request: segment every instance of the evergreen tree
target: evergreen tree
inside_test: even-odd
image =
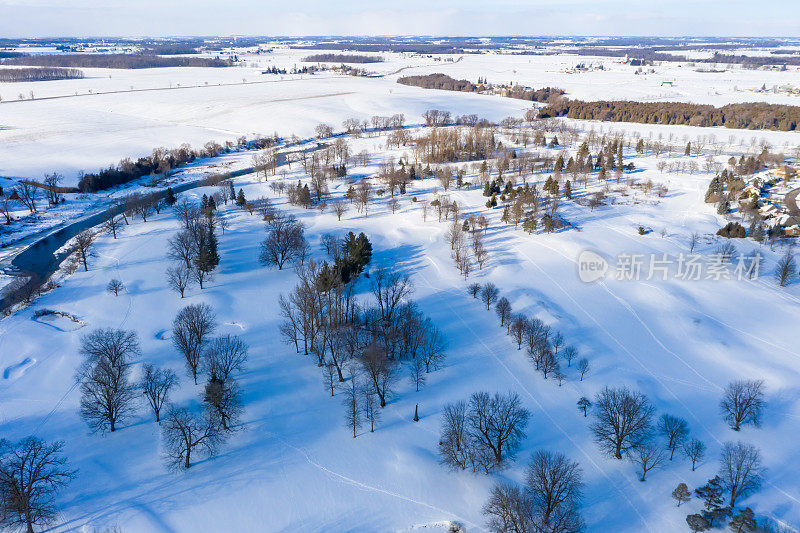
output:
[[[685,156],[689,156],[691,152],[691,144],[692,143],[688,142],[685,148]]]
[[[552,218],[549,214],[545,214],[542,218],[543,227],[545,231],[549,233],[553,231],[555,226]]]
[[[756,531],[757,527],[757,524],[755,520],[753,511],[749,508],[745,508],[732,516],[728,524],[730,530],[735,533],[748,533]]]
[[[716,476],[705,485],[695,489],[695,493],[703,502],[705,508],[702,515],[709,523],[712,527],[716,518],[720,518],[730,513],[730,508],[722,507],[723,501],[724,503],[722,481],[720,477]]]
[[[362,231],[357,237],[353,232],[349,232],[345,237],[342,248],[342,256],[337,259],[335,265],[343,282],[347,283],[360,275],[371,260],[372,252],[372,246],[366,235]]]
[[[237,206],[242,207],[246,205],[246,199],[242,189],[240,188],[237,196],[236,197],[236,202],[235,202]]]
[[[536,231],[537,225],[537,220],[533,217],[527,217],[523,222],[523,230],[528,233],[532,233]]]
[[[302,188],[298,188],[298,204],[306,208],[310,208],[312,205],[312,200],[311,196],[310,191],[306,183]]]
[[[164,201],[166,205],[171,206],[175,204],[177,200],[177,199],[172,188],[168,187],[165,194]]]
[[[564,189],[563,191],[564,197],[567,199],[572,199],[571,184],[569,180],[567,180],[564,185]]]

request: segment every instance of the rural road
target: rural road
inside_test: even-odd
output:
[[[784,202],[789,212],[792,216],[800,218],[800,210],[797,205],[797,197],[800,192],[800,188],[796,188],[786,194]]]

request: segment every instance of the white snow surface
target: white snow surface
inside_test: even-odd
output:
[[[517,311],[539,317],[558,330],[591,361],[592,369],[582,383],[573,367],[563,387],[541,377],[481,304],[466,294],[465,283],[452,264],[441,224],[430,214],[426,223],[411,196],[430,200],[435,183],[429,179],[412,186],[394,215],[380,198],[367,217],[351,209],[339,224],[333,214],[291,207],[250,176],[235,180],[250,199],[264,194],[305,222],[315,258],[323,258],[319,237],[324,232],[365,231],[374,245],[372,268],[384,266],[412,274],[418,306],[444,331],[449,343],[447,362],[419,393],[403,379],[374,434],[362,430],[355,440],[344,425],[341,397],[330,398],[314,359],[297,354],[278,337],[277,298],[296,282],[293,271],[264,269],[256,262],[264,224],[231,204],[221,208],[231,227],[220,238],[221,263],[214,280],[202,291],[194,287],[183,301],[167,289],[164,279],[166,239],[178,230],[178,222],[170,212],[131,225],[117,240],[101,236],[89,272],[78,271],[28,309],[0,321],[0,365],[5,372],[0,395],[1,433],[11,439],[30,434],[66,441],[66,453],[80,474],[59,499],[63,512],[55,531],[119,525],[125,531],[406,531],[425,526],[443,529],[451,519],[463,523],[469,532],[486,529],[481,510],[493,482],[503,479],[522,480],[528,455],[540,448],[559,451],[580,462],[586,482],[583,512],[590,531],[676,531],[685,528],[684,518],[699,502],[676,508],[668,494],[681,481],[694,488],[715,474],[721,442],[740,439],[760,446],[769,470],[764,488],[745,502],[762,514],[794,524],[800,517],[796,427],[800,412],[797,353],[792,329],[797,319],[798,287],[779,290],[769,278],[752,281],[662,281],[581,283],[574,263],[580,251],[589,248],[608,253],[685,253],[690,229],[712,234],[723,222],[701,199],[709,175],[669,176],[670,194],[659,202],[637,192],[593,211],[565,201],[562,214],[581,229],[529,236],[499,222],[500,211],[492,211],[487,235],[490,263],[468,281],[495,282]],[[142,341],[142,361],[174,368],[182,378],[173,402],[198,408],[200,390],[185,373],[181,359],[165,334],[180,306],[204,301],[215,308],[223,331],[242,335],[251,348],[247,369],[240,377],[246,407],[240,429],[213,459],[202,459],[185,472],[169,472],[160,457],[158,428],[144,406],[126,426],[109,435],[90,435],[78,414],[79,395],[72,377],[79,362],[78,347],[80,335],[98,326],[134,329]],[[708,457],[694,473],[680,456],[639,483],[633,464],[604,457],[592,441],[587,421],[574,405],[579,396],[591,396],[606,385],[627,385],[646,393],[659,410],[687,418],[693,434],[708,444]],[[490,476],[448,471],[438,463],[437,448],[442,406],[479,390],[517,392],[532,416],[521,451],[509,470]],[[722,421],[717,406],[722,388],[729,380],[747,377],[765,378],[770,402],[762,428],[747,427],[735,434]],[[74,314],[88,326],[72,331],[31,319],[37,307]],[[449,191],[465,213],[485,211],[480,190]],[[125,282],[126,291],[116,298],[104,290],[112,276]],[[650,178],[660,177],[646,157],[635,162]],[[642,237],[635,230],[641,223],[657,230]],[[360,297],[368,301],[368,279],[359,284]],[[771,267],[779,253],[762,246]],[[717,245],[707,237],[701,246],[706,254]],[[337,183],[331,194],[340,196],[347,187]],[[294,180],[302,177],[296,168],[283,179]],[[410,421],[418,403],[421,421]],[[758,245],[737,242],[743,252]]]
[[[394,215],[380,197],[365,217],[351,208],[339,223],[333,213],[293,208],[250,175],[234,180],[250,199],[264,195],[305,222],[314,258],[324,258],[319,237],[326,232],[365,231],[374,245],[372,268],[383,266],[409,273],[416,288],[413,298],[448,338],[447,362],[419,393],[403,378],[374,434],[362,430],[355,440],[345,426],[340,396],[331,399],[313,357],[298,355],[278,337],[278,297],[295,285],[294,271],[266,269],[257,262],[264,223],[229,203],[220,209],[231,225],[219,238],[221,262],[206,290],[191,289],[183,300],[168,290],[164,278],[166,241],[180,226],[171,212],[133,223],[116,240],[101,235],[88,273],[79,270],[28,308],[0,321],[0,435],[13,440],[30,434],[66,442],[65,452],[79,475],[57,499],[62,511],[53,531],[85,531],[118,525],[125,532],[180,531],[408,531],[423,528],[445,530],[450,520],[461,522],[469,532],[486,530],[481,508],[498,480],[523,481],[526,461],[536,449],[560,451],[581,464],[586,482],[582,512],[589,532],[685,531],[685,515],[700,510],[697,499],[677,509],[669,494],[682,481],[695,488],[715,475],[722,442],[741,440],[759,446],[768,470],[762,490],[742,502],[760,514],[791,525],[800,523],[799,421],[800,417],[800,368],[795,329],[799,317],[800,287],[778,288],[765,272],[758,281],[606,281],[589,285],[578,280],[575,261],[582,250],[593,248],[612,258],[620,253],[686,253],[691,232],[704,234],[701,251],[709,254],[721,242],[711,235],[726,222],[702,198],[711,175],[658,173],[654,157],[635,156],[636,180],[669,184],[666,198],[645,197],[641,191],[609,194],[617,201],[592,210],[564,200],[561,211],[578,229],[530,236],[500,222],[500,210],[492,210],[485,242],[491,259],[467,281],[494,282],[516,311],[543,318],[591,361],[591,372],[580,382],[573,367],[564,386],[542,379],[485,308],[465,292],[466,283],[453,266],[443,224],[430,213],[426,222],[411,197],[430,200],[437,185],[428,179],[411,186]],[[647,83],[605,57],[611,71],[568,75],[559,70],[589,58],[550,58],[479,55],[449,64],[395,53],[386,63],[364,67],[392,75],[366,79],[323,75],[270,77],[271,83],[241,84],[271,63],[290,67],[308,51],[280,51],[254,68],[91,72],[90,79],[36,84],[37,96],[197,84],[199,88],[101,94],[0,104],[0,177],[36,177],[56,169],[74,183],[80,170],[90,171],[165,146],[258,134],[309,135],[320,121],[337,127],[345,118],[404,113],[412,123],[431,106],[496,119],[521,114],[531,103],[495,97],[425,90],[394,83],[404,73],[433,72],[541,87],[558,84],[576,98],[672,98],[720,104],[739,100],[732,88],[761,87],[761,78],[780,74],[760,71],[702,75],[677,65],[661,66],[664,78],[685,74],[673,91],[648,78]],[[173,368],[182,378],[172,402],[199,410],[199,393],[169,339],[172,318],[183,305],[200,302],[214,306],[222,332],[242,335],[250,347],[250,360],[240,379],[246,404],[241,427],[214,458],[202,458],[186,472],[168,472],[161,457],[158,428],[143,404],[132,421],[111,435],[91,435],[78,413],[79,394],[74,379],[81,335],[97,327],[116,327],[136,330],[142,344],[141,362]],[[586,420],[574,404],[580,396],[591,397],[605,385],[626,385],[646,393],[658,410],[686,418],[693,434],[708,445],[708,456],[695,473],[681,456],[639,483],[634,465],[606,457],[593,442]],[[436,455],[442,406],[479,390],[517,392],[532,416],[522,448],[508,470],[489,476],[446,470]],[[722,387],[738,378],[764,378],[769,401],[762,427],[730,431],[717,410]],[[768,139],[774,146],[796,147],[798,134],[618,124],[595,127],[642,132],[644,137],[712,135],[747,149],[752,139]],[[76,315],[87,326],[73,329],[31,319],[40,307]],[[486,214],[480,190],[450,190],[464,214]],[[737,240],[739,251],[761,250],[771,270],[782,250]],[[116,298],[104,290],[111,277],[123,280],[126,290]],[[383,140],[367,136],[353,145],[374,150]],[[762,93],[747,93],[745,97],[792,104]],[[30,88],[0,86],[4,98]],[[360,298],[369,301],[367,278],[359,283]],[[291,181],[305,178],[295,166],[284,179]],[[347,184],[332,184],[332,196],[342,196]],[[576,198],[599,188],[592,182],[588,192],[573,184]],[[233,165],[245,165],[249,154],[233,155]],[[214,190],[200,188],[186,194],[195,199]],[[797,83],[797,69],[779,78]],[[348,171],[369,176],[375,166]],[[640,224],[655,230],[638,236]],[[421,421],[410,420],[418,404]],[[81,211],[60,213],[60,221]]]

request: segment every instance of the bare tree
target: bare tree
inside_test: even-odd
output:
[[[160,422],[160,414],[163,407],[167,401],[171,389],[177,385],[178,381],[177,375],[171,370],[158,368],[151,364],[146,364],[142,367],[144,372],[140,382],[139,387],[146,398],[153,411],[157,423]]]
[[[691,494],[686,484],[681,482],[672,493],[672,497],[676,500],[678,508],[683,503],[687,502],[691,500]]]
[[[213,455],[223,438],[223,433],[218,423],[208,411],[202,416],[195,415],[184,408],[173,408],[168,414],[161,426],[162,439],[165,458],[169,466],[177,469],[181,468],[188,469],[191,465],[191,455],[198,450],[205,450],[209,455]]]
[[[135,389],[130,380],[131,368],[129,357],[139,352],[138,341],[133,333],[120,330],[102,330],[97,330],[83,338],[82,349],[85,359],[78,372],[81,392],[80,407],[81,415],[93,431],[114,432],[118,424],[126,419],[132,414],[135,398]]]
[[[247,360],[248,350],[247,344],[238,336],[228,334],[211,340],[203,355],[203,359],[202,363],[204,372],[209,375],[215,375],[222,380],[226,380],[235,372],[241,372]]]
[[[657,426],[658,432],[667,439],[667,447],[670,451],[669,461],[673,459],[675,450],[685,442],[689,433],[689,429],[686,420],[667,414],[663,414],[659,419]]]
[[[350,365],[347,372],[348,376],[347,380],[341,385],[345,396],[342,401],[345,408],[345,418],[348,427],[352,428],[353,434],[353,438],[357,438],[357,431],[362,427],[363,421],[363,415],[361,406],[360,389],[358,382],[358,373],[355,366]]]
[[[472,295],[473,298],[477,298],[481,290],[481,285],[477,283],[473,283],[468,285],[467,290],[470,295]]]
[[[472,434],[485,447],[492,452],[495,464],[499,466],[503,464],[504,460],[512,457],[524,436],[530,414],[522,405],[518,395],[514,393],[503,395],[497,392],[493,396],[485,392],[478,392],[471,395],[467,416],[467,422]]]
[[[499,483],[491,489],[490,498],[482,510],[488,518],[487,526],[492,533],[532,533],[538,530],[533,518],[533,508],[529,494],[515,485],[508,483]]]
[[[376,395],[372,390],[367,387],[361,387],[362,398],[362,402],[365,421],[368,421],[370,425],[370,432],[374,432],[375,424],[380,421],[381,415],[381,411],[375,407],[377,407]]]
[[[112,293],[116,296],[118,296],[119,292],[124,289],[124,285],[122,281],[118,279],[114,278],[115,279],[110,280],[106,287],[107,291]]]
[[[113,364],[122,364],[128,361],[134,356],[140,353],[139,341],[135,332],[118,329],[100,328],[82,337],[80,351],[85,359],[83,370],[103,359],[107,359]]]
[[[90,248],[94,240],[94,236],[90,230],[84,230],[76,235],[74,240],[75,244],[75,248],[84,267],[85,271],[88,271],[88,257],[91,255]]]
[[[183,354],[186,361],[187,367],[197,385],[197,374],[202,352],[209,337],[216,328],[216,317],[211,307],[206,304],[192,304],[181,309],[173,321],[173,345]]]
[[[509,327],[508,330],[513,339],[518,346],[518,350],[521,350],[521,346],[526,337],[526,332],[530,333],[533,329],[529,327],[529,322],[525,316],[521,314],[517,314],[507,323]],[[531,353],[535,355],[536,351],[535,349]],[[534,340],[535,336],[533,336]]]
[[[186,289],[190,283],[191,279],[191,270],[182,263],[175,266],[168,267],[166,271],[166,275],[168,286],[174,291],[179,293],[182,299],[184,295]]]
[[[578,463],[570,460],[563,454],[539,450],[535,452],[526,473],[526,488],[530,497],[533,518],[536,528],[532,530],[553,533],[570,533],[580,531],[584,525],[578,511],[580,503],[582,486],[582,472]]]
[[[116,239],[118,234],[122,229],[122,223],[120,219],[117,215],[118,213],[118,206],[110,206],[107,211],[107,219],[103,226],[103,230],[107,233],[111,233],[113,238]]]
[[[10,224],[13,219],[11,212],[11,200],[9,199],[9,195],[5,194],[5,195],[0,196],[0,212],[3,216],[5,220],[6,224]]]
[[[442,416],[442,428],[438,446],[441,458],[441,462],[451,468],[464,470],[470,467],[474,472],[481,461],[479,455],[481,451],[469,429],[467,421],[467,403],[463,401],[444,405]],[[486,468],[490,468],[487,463]]]
[[[760,423],[761,414],[765,404],[763,391],[764,385],[763,380],[738,380],[728,384],[723,394],[723,398],[720,402],[720,407],[725,419],[731,426],[733,430],[738,431],[743,424],[752,423],[757,427]]]
[[[12,189],[16,193],[19,200],[30,212],[32,214],[37,212],[36,202],[38,193],[38,189],[26,181],[19,181]]]
[[[375,270],[371,278],[372,283],[371,286],[372,292],[378,304],[381,320],[389,323],[393,323],[398,308],[404,299],[406,298],[413,292],[414,288],[410,278],[397,272],[393,272],[385,268],[380,268]]]
[[[501,321],[501,327],[505,326],[507,321],[511,318],[512,310],[511,305],[509,301],[506,297],[501,297],[498,301],[495,306],[496,315],[497,314]]]
[[[692,471],[694,471],[698,462],[702,461],[705,455],[705,444],[701,441],[695,438],[694,438],[689,441],[684,443],[683,448],[684,455],[692,461]]]
[[[396,362],[388,357],[384,348],[374,343],[366,347],[360,357],[360,361],[374,392],[378,395],[381,408],[385,407],[387,398],[392,394],[392,387],[396,380]]]
[[[720,470],[719,475],[722,480],[722,486],[729,494],[729,503],[731,507],[735,506],[736,500],[755,492],[760,486],[763,479],[764,469],[761,464],[760,451],[754,446],[740,442],[734,443],[729,442],[724,444],[720,460]]]
[[[482,300],[487,306],[487,310],[489,310],[492,304],[496,302],[499,294],[499,290],[493,283],[489,282],[484,285],[481,289],[480,295]]]
[[[562,358],[568,362],[568,367],[572,366],[571,365],[571,361],[577,357],[577,349],[573,346],[566,346],[562,351]],[[580,372],[580,367],[579,370]]]
[[[169,258],[182,262],[186,266],[187,270],[192,267],[196,254],[195,240],[191,233],[188,229],[184,229],[168,239],[168,249],[167,254]]]
[[[287,261],[298,259],[305,255],[307,245],[302,224],[292,217],[278,215],[268,225],[268,235],[261,244],[260,262],[265,265],[276,265],[280,271]]]
[[[647,472],[662,466],[666,458],[666,455],[661,447],[649,442],[645,442],[637,446],[627,449],[626,454],[630,460],[636,464],[641,468],[641,474],[640,481],[645,482]]]
[[[225,431],[232,431],[234,426],[238,421],[243,409],[240,390],[236,381],[231,377],[223,380],[212,373],[208,381],[205,386],[204,390],[203,399],[206,409],[210,411],[210,416],[217,421],[221,429]]]
[[[582,381],[583,380],[585,375],[588,371],[590,367],[589,362],[587,358],[581,358],[578,363],[577,366],[580,373],[580,381]]]
[[[77,472],[69,468],[67,460],[62,454],[64,443],[60,441],[50,444],[35,437],[27,437],[14,445],[4,440],[0,440],[0,526],[8,526],[12,528],[25,527],[28,533],[33,533],[35,526],[47,526],[55,521],[58,511],[54,501],[58,491],[72,480]]]
[[[604,451],[613,454],[617,459],[621,459],[623,453],[642,444],[647,438],[650,428],[654,409],[647,398],[642,394],[628,389],[624,387],[615,389],[606,387],[596,397],[593,410],[594,421],[591,426],[595,439]]]
[[[340,221],[342,216],[347,212],[348,206],[344,201],[338,199],[331,202],[332,207],[333,211],[336,215],[338,220]]]
[[[414,357],[408,361],[408,369],[410,381],[415,387],[415,391],[418,392],[424,385],[426,381],[425,361],[420,357]]]
[[[63,177],[55,171],[51,174],[45,174],[44,179],[44,183],[48,198],[48,201],[51,206],[56,205],[59,201],[58,191],[60,183]]]
[[[445,353],[447,346],[446,341],[436,326],[429,322],[425,322],[423,326],[422,338],[417,357],[421,358],[425,364],[425,372],[428,373],[441,367],[445,358]]]

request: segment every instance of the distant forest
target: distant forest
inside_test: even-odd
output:
[[[71,79],[79,79],[84,77],[83,71],[73,68],[37,67],[30,67],[26,68],[8,68],[0,69],[0,82],[18,82],[47,81]]]
[[[476,92],[486,90],[492,86],[482,83],[475,84],[464,79],[457,80],[443,73],[434,73],[427,75],[420,75],[400,77],[397,81],[401,84],[426,88],[465,92]],[[526,90],[520,86],[513,86],[509,91],[508,97],[517,99],[540,102],[546,102],[553,96],[560,96],[564,94],[563,89],[549,87],[540,89],[530,90]]]
[[[219,59],[192,57],[164,57],[156,55],[124,54],[54,54],[52,55],[40,55],[12,58],[3,61],[4,65],[86,68],[103,68],[134,69],[172,67],[226,67],[231,65],[231,61]]]
[[[326,62],[349,63],[375,63],[385,61],[381,56],[372,56],[349,54],[343,54],[326,53],[322,54],[309,55],[301,60],[304,62]]]
[[[292,46],[292,48],[299,49],[306,49],[341,50],[367,52],[401,52],[427,54],[460,54],[469,53],[462,48],[451,45],[443,44],[413,43],[398,43],[392,42],[363,44],[365,43],[320,43],[308,46]]]
[[[650,61],[688,62],[694,63],[739,64],[746,68],[755,68],[763,66],[800,65],[800,56],[796,56],[772,54],[768,56],[735,55],[716,52],[710,57],[698,59],[661,51],[656,47],[644,48],[637,47],[626,48],[582,47],[574,49],[567,49],[568,52],[584,56],[617,57],[623,57],[627,55],[629,58]]]
[[[792,131],[800,130],[800,106],[759,103],[751,103],[731,104],[720,107],[679,102],[592,101],[588,102],[563,98],[553,102],[541,109],[539,114],[540,118],[565,117],[574,119],[640,123],[703,126],[724,126],[729,128]]]

